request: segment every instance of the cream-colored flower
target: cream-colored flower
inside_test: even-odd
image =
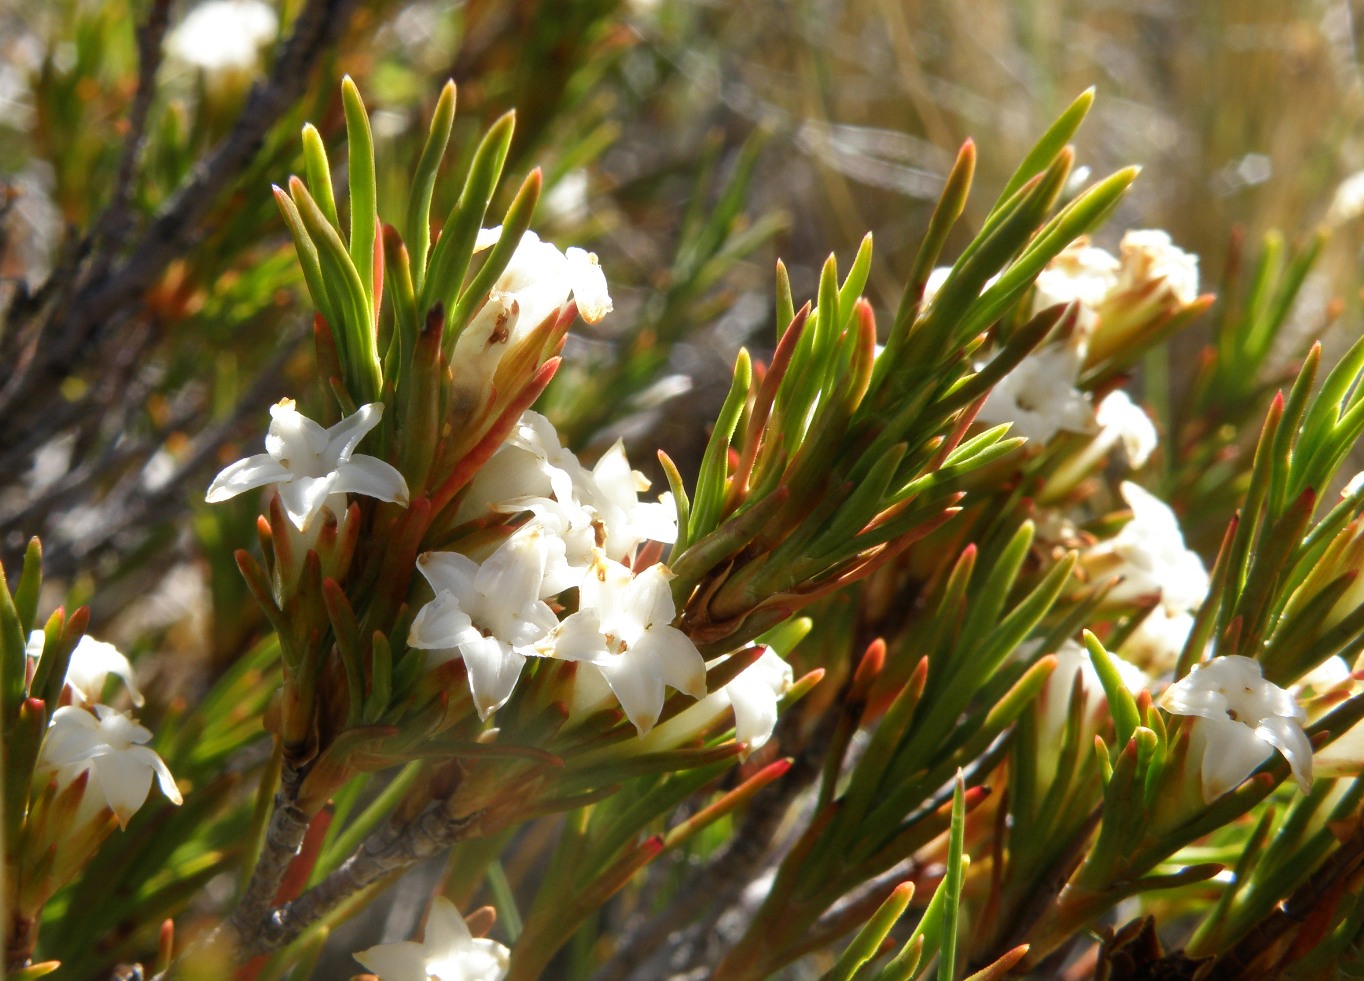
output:
[[[1083,355],[1074,345],[1052,343],[1029,355],[993,387],[978,414],[978,421],[990,425],[1011,424],[1010,436],[1021,436],[1038,443],[1046,443],[1060,431],[1087,432],[1094,427],[1094,413],[1086,395],[1075,387]]]
[[[535,653],[534,646],[559,623],[550,607],[540,599],[550,545],[544,535],[514,535],[481,564],[460,553],[428,552],[420,556],[416,565],[437,595],[418,612],[409,631],[408,645],[429,651],[428,663],[434,665],[459,657],[464,661],[473,699],[481,718],[485,718],[505,703],[514,689],[527,655]]]
[[[705,693],[706,666],[699,652],[688,636],[670,624],[677,615],[668,582],[672,575],[661,565],[652,565],[635,576],[629,568],[600,554],[579,587],[579,610],[566,618],[537,648],[538,654],[587,663],[601,673],[632,723],[642,735],[654,727],[665,701],[665,685],[700,699]]]
[[[1158,283],[1180,305],[1188,305],[1198,297],[1199,281],[1198,256],[1183,250],[1174,245],[1169,234],[1161,230],[1134,230],[1126,233],[1119,246],[1121,264],[1117,287],[1118,292],[1154,289]]]
[[[65,788],[84,773],[90,774],[77,816],[77,824],[85,824],[107,806],[123,827],[145,801],[154,776],[166,798],[179,806],[182,798],[168,769],[157,753],[145,745],[153,735],[129,716],[107,706],[97,704],[90,710],[74,706],[59,707],[53,715],[41,747],[37,766],[40,771],[53,774],[59,786]]]
[[[1188,675],[1165,691],[1160,700],[1161,707],[1174,714],[1198,717],[1190,733],[1190,754],[1201,761],[1201,783],[1204,800],[1209,803],[1238,786],[1277,749],[1285,757],[1302,793],[1309,792],[1312,779],[1312,747],[1302,725],[1307,715],[1290,692],[1264,679],[1260,664],[1251,658],[1228,654],[1197,665]]]
[[[381,421],[383,404],[369,403],[328,429],[298,412],[294,400],[285,398],[270,409],[272,420],[265,441],[267,452],[235,462],[217,475],[205,496],[208,503],[222,502],[246,491],[269,484],[276,485],[287,516],[300,531],[306,531],[325,504],[339,517],[344,511],[344,495],[351,492],[407,506],[408,490],[403,476],[390,464],[371,456],[353,454],[357,443]]]
[[[110,644],[85,635],[78,642],[71,655],[65,680],[66,685],[71,689],[73,705],[82,705],[99,701],[109,674],[122,679],[135,707],[144,705],[144,696],[138,688],[133,668],[127,657]],[[32,631],[26,647],[27,655],[36,660],[41,656],[45,639],[43,631]]]
[[[1172,510],[1163,502],[1135,483],[1122,482],[1121,491],[1133,513],[1133,517],[1112,540],[1102,543],[1091,550],[1091,554],[1110,553],[1122,560],[1116,568],[1108,571],[1122,575],[1124,579],[1109,592],[1109,598],[1118,601],[1134,601],[1156,595],[1169,610],[1190,611],[1201,605],[1209,588],[1208,575],[1200,557],[1186,547],[1178,522]]]
[[[1158,438],[1154,425],[1143,409],[1132,401],[1125,391],[1120,389],[1112,392],[1099,403],[1095,415],[1100,430],[1095,442],[1104,454],[1120,443],[1123,447],[1129,465],[1134,469],[1138,469],[1144,465],[1158,444]]]
[[[421,942],[408,941],[377,945],[355,954],[355,959],[383,981],[501,981],[506,975],[509,964],[509,949],[490,939],[472,937],[467,925],[451,901],[443,896],[435,899],[426,922],[424,938]]]

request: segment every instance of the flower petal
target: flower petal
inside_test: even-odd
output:
[[[460,645],[460,652],[465,662],[471,691],[481,719],[485,719],[508,700],[515,686],[526,658],[497,637],[481,637]]]
[[[343,463],[349,460],[357,444],[364,436],[378,425],[382,418],[384,405],[376,402],[363,405],[354,413],[346,417],[325,431],[327,442],[323,454],[328,461]]]
[[[337,467],[333,493],[345,492],[358,494],[406,506],[409,502],[409,491],[404,478],[398,470],[389,464],[374,457],[362,454],[350,458],[340,463]]]
[[[664,704],[664,686],[657,674],[658,660],[644,652],[629,652],[597,663],[598,668],[616,696],[631,723],[635,725],[640,735],[647,734],[656,722]]]
[[[206,494],[205,499],[207,503],[218,503],[229,499],[249,490],[273,483],[287,482],[293,479],[293,473],[279,464],[268,454],[258,454],[235,462],[224,469],[215,477]]]

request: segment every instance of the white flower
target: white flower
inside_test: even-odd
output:
[[[1010,434],[1040,443],[1048,442],[1058,431],[1087,432],[1092,429],[1094,421],[1093,411],[1085,394],[1075,388],[1082,359],[1081,352],[1072,345],[1053,343],[1028,356],[993,387],[980,411],[978,421],[991,425],[1012,423]]]
[[[165,797],[177,805],[182,803],[182,798],[166,765],[152,749],[144,745],[153,734],[128,716],[104,705],[93,705],[94,714],[84,708],[72,706],[59,707],[53,715],[42,744],[37,765],[40,771],[53,773],[60,788],[68,786],[82,774],[88,772],[88,781],[76,820],[83,825],[107,805],[122,827],[145,801],[154,775]]]
[[[1200,557],[1186,547],[1175,515],[1167,505],[1135,483],[1123,481],[1121,491],[1134,516],[1112,540],[1096,547],[1090,552],[1111,552],[1121,560],[1116,572],[1124,577],[1107,595],[1114,601],[1134,601],[1157,594],[1168,609],[1176,611],[1191,611],[1201,605],[1209,589],[1209,579]]]
[[[548,551],[544,535],[514,535],[481,564],[460,553],[428,552],[418,558],[417,567],[435,591],[436,597],[419,611],[409,631],[408,645],[433,652],[427,659],[433,665],[461,656],[465,662],[473,698],[481,718],[485,718],[508,701],[527,655],[535,653],[533,645],[545,637],[558,623],[552,609],[540,599]]]
[[[1080,308],[1076,328],[1085,335],[1091,332],[1098,320],[1097,310],[1118,281],[1119,261],[1106,250],[1088,245],[1088,237],[1081,237],[1064,249],[1044,268],[1035,281],[1032,309],[1034,315],[1054,305],[1076,302]]]
[[[751,752],[763,746],[771,736],[777,721],[777,703],[794,682],[792,667],[771,648],[767,647],[756,661],[715,694],[721,704],[727,702],[735,715],[735,738]]]
[[[582,502],[593,510],[601,527],[601,547],[609,558],[621,561],[632,557],[636,547],[645,540],[671,543],[677,540],[677,516],[672,494],[664,491],[657,502],[640,502],[638,494],[649,489],[651,483],[638,471],[632,470],[626,457],[622,441],[617,441],[591,470],[590,481],[578,489]]]
[[[551,243],[541,241],[534,232],[525,231],[508,264],[491,289],[486,302],[458,338],[451,362],[457,381],[465,379],[465,387],[487,385],[504,354],[526,338],[539,325],[562,314],[570,298],[575,300],[579,315],[590,324],[600,321],[613,308],[606,281],[595,255],[578,248],[569,248],[565,254]],[[493,246],[501,235],[500,227],[481,230],[475,243],[476,251]]]
[[[1172,672],[1183,649],[1194,624],[1193,614],[1185,610],[1173,610],[1162,604],[1157,604],[1140,622],[1120,648],[1124,656],[1154,675]]]
[[[1201,781],[1204,800],[1209,803],[1239,785],[1277,749],[1285,757],[1303,794],[1309,792],[1312,778],[1312,746],[1301,724],[1306,714],[1289,692],[1264,679],[1260,664],[1251,658],[1227,654],[1196,666],[1187,676],[1169,688],[1161,698],[1161,706],[1173,714],[1200,717],[1191,732],[1190,754],[1201,761]]]
[[[1083,687],[1087,721],[1094,721],[1106,703],[1102,683],[1086,648],[1075,641],[1067,639],[1056,651],[1057,666],[1048,678],[1039,701],[1042,710],[1041,727],[1044,743],[1057,746],[1067,723],[1073,687],[1078,684]],[[1150,680],[1140,668],[1110,651],[1109,660],[1117,670],[1124,686],[1131,692],[1136,693],[1150,687]]]
[[[424,938],[421,943],[410,941],[378,945],[355,954],[355,959],[383,981],[501,981],[506,975],[509,963],[509,948],[490,939],[472,937],[467,925],[451,901],[442,896],[436,898],[427,919]]]
[[[563,447],[552,423],[541,414],[529,410],[524,412],[503,443],[473,479],[460,505],[460,520],[471,520],[481,517],[488,510],[511,512],[525,509],[514,505],[521,500],[553,497],[565,504],[576,497],[575,487],[585,484],[589,473],[571,451]]]
[[[770,647],[765,647],[759,657],[730,682],[655,728],[642,740],[641,748],[650,751],[671,748],[682,744],[702,733],[728,711],[732,711],[734,722],[734,739],[745,746],[745,757],[760,748],[770,739],[778,718],[777,704],[794,682],[792,667]],[[734,655],[725,655],[706,663],[707,670]]]
[[[1133,469],[1142,468],[1158,444],[1158,437],[1154,426],[1144,410],[1133,402],[1124,390],[1115,390],[1103,399],[1097,407],[1095,415],[1100,431],[1095,441],[1101,452],[1105,452],[1121,441],[1129,464]]]
[[[677,612],[668,584],[670,573],[658,563],[633,576],[628,567],[599,555],[580,586],[579,610],[565,619],[552,634],[537,646],[541,655],[586,662],[600,671],[632,723],[644,735],[655,725],[664,703],[666,685],[697,698],[705,695],[705,662],[686,634],[670,625]]]
[[[167,39],[168,52],[180,61],[211,73],[254,69],[259,62],[261,49],[274,40],[278,32],[278,16],[273,8],[260,0],[209,0],[193,8]]]
[[[1337,187],[1327,214],[1326,222],[1331,225],[1338,225],[1352,220],[1364,212],[1364,171],[1357,171],[1343,180]]]
[[[205,498],[210,504],[224,501],[246,491],[269,484],[275,484],[288,517],[300,531],[306,530],[325,504],[339,516],[344,510],[344,498],[332,496],[353,493],[407,505],[409,492],[403,477],[394,467],[374,457],[354,454],[355,445],[381,421],[383,404],[369,403],[328,429],[297,412],[294,400],[285,398],[270,408],[272,419],[265,441],[267,452],[246,458],[227,467],[214,479]]]
[[[1162,283],[1165,290],[1181,305],[1188,305],[1198,297],[1199,276],[1198,257],[1173,245],[1169,234],[1161,230],[1134,230],[1126,233],[1120,244],[1121,266],[1117,290],[1121,292],[1152,289],[1154,284]]]
[[[71,655],[65,681],[72,691],[72,702],[77,706],[99,701],[109,674],[113,674],[123,681],[135,706],[144,705],[144,698],[137,685],[134,670],[128,659],[111,644],[97,640],[87,635],[79,640]],[[26,647],[27,655],[36,660],[41,656],[45,639],[43,631],[32,631]]]
[[[639,501],[639,493],[649,488],[650,483],[640,472],[631,469],[621,441],[612,446],[589,472],[571,451],[561,446],[557,433],[547,418],[529,410],[473,481],[460,508],[460,520],[474,520],[490,510],[511,513],[530,511],[555,535],[565,540],[568,566],[581,571],[591,563],[594,549],[601,548],[611,560],[630,561],[639,543],[648,540],[670,543],[677,540],[676,509],[670,492],[663,493],[656,502]]]

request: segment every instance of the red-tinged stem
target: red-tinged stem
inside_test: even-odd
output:
[[[769,367],[764,374],[757,393],[745,436],[743,454],[734,472],[725,511],[732,511],[747,494],[758,451],[763,441],[763,432],[770,415],[780,384],[786,373],[811,311],[808,300],[783,333]]]
[[[518,397],[505,410],[481,440],[458,463],[451,474],[432,497],[432,513],[438,515],[469,482],[505,441],[507,435],[520,417],[536,400],[548,385],[556,371],[561,359],[555,357],[544,363]]]

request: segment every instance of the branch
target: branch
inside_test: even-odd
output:
[[[382,879],[399,873],[419,862],[443,851],[467,836],[483,816],[482,810],[460,817],[451,816],[446,809],[446,801],[431,802],[412,822],[402,823],[392,816],[364,842],[361,848],[316,886],[257,921],[252,932],[239,931],[239,957],[248,958],[280,949],[298,937],[304,930],[352,896]]]
[[[11,364],[23,365],[0,390],[0,414],[10,417],[13,423],[0,432],[0,449],[24,429],[22,415],[41,416],[43,408],[42,390],[52,388],[83,359],[93,355],[92,343],[115,334],[122,321],[132,314],[141,295],[157,281],[171,261],[180,256],[199,232],[200,223],[226,188],[251,162],[271,129],[304,92],[312,67],[343,31],[357,0],[307,0],[267,79],[254,86],[233,129],[197,167],[161,209],[147,229],[129,245],[117,266],[103,259],[83,263],[50,301],[38,320],[22,332],[12,328],[2,336],[14,336],[16,349],[4,352]]]
[[[243,895],[229,922],[235,942],[244,947],[253,941],[259,926],[269,913],[289,866],[298,852],[310,823],[310,817],[297,804],[299,792],[305,773],[285,760],[262,850]]]

